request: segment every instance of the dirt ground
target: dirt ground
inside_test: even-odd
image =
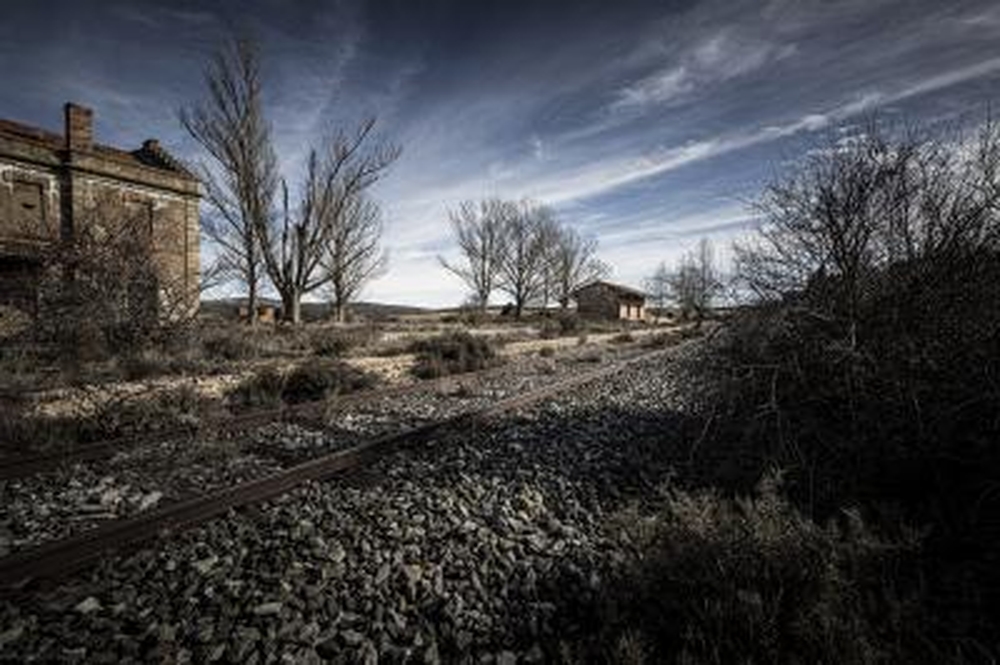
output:
[[[31,395],[26,415],[46,417],[88,417],[109,403],[134,399],[145,399],[180,390],[193,390],[198,398],[214,400],[222,399],[225,393],[256,372],[267,367],[282,370],[295,365],[297,360],[273,359],[246,364],[239,372],[200,376],[166,376],[149,379],[54,389]],[[361,349],[359,354],[343,357],[343,361],[378,378],[390,386],[417,381],[410,373],[416,358],[415,354],[371,355],[370,351],[386,344],[398,344],[442,333],[441,329],[434,330],[394,331],[383,333],[372,350]],[[497,349],[500,355],[508,357],[538,353],[543,349],[552,349],[556,352],[581,345],[581,337],[536,338],[540,331],[528,325],[470,329],[473,334],[508,340]],[[583,344],[595,348],[606,346],[622,332],[588,333]],[[647,337],[672,330],[664,326],[631,330],[629,334],[637,343]],[[463,326],[451,326],[456,330],[463,330]]]

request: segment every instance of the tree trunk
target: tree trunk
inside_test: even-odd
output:
[[[259,267],[255,245],[251,243],[244,246],[247,264],[245,277],[246,277],[248,289],[248,322],[251,327],[255,327],[257,322],[258,305]]]
[[[290,290],[288,293],[282,294],[282,308],[283,306],[282,319],[295,325],[301,324],[301,296],[296,290]]]
[[[251,273],[248,283],[247,317],[250,327],[256,327],[258,306],[257,281],[255,274]]]
[[[334,303],[334,316],[335,322],[340,323],[344,323],[346,318],[346,304],[339,300]]]

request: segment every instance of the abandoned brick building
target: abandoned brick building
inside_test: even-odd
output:
[[[0,119],[0,310],[14,308],[35,317],[45,294],[39,285],[55,271],[48,258],[57,254],[51,250],[78,236],[85,225],[107,222],[109,216],[141,227],[143,242],[148,242],[149,258],[156,281],[154,301],[162,310],[168,300],[174,310],[194,311],[198,302],[199,258],[199,184],[196,178],[161,148],[156,140],[147,140],[136,150],[128,151],[96,144],[93,139],[93,114],[91,110],[71,103],[65,105],[65,135]]]
[[[572,295],[577,302],[577,311],[581,317],[595,319],[641,321],[645,319],[645,294],[640,291],[625,286],[604,281],[598,280],[586,284],[576,289]]]

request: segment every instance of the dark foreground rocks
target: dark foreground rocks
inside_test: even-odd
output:
[[[526,663],[560,661],[586,626],[588,603],[600,592],[603,572],[627,546],[605,527],[606,514],[651,494],[671,475],[676,430],[682,422],[687,390],[672,370],[683,349],[643,362],[613,376],[470,431],[445,436],[420,449],[402,452],[348,478],[308,485],[275,501],[238,511],[134,552],[109,557],[98,567],[67,580],[55,588],[0,602],[0,660],[15,662],[419,662]]]

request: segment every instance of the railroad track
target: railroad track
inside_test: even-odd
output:
[[[350,448],[327,454],[267,476],[190,499],[180,501],[131,517],[120,519],[74,536],[17,552],[0,560],[0,593],[11,594],[25,589],[32,581],[55,578],[93,563],[110,550],[131,546],[154,537],[168,535],[223,514],[232,509],[277,497],[306,482],[325,479],[362,466],[395,451],[424,442],[445,431],[460,430],[502,413],[537,402],[622,370],[629,365],[672,350],[659,349],[563,379],[475,410],[372,440]]]
[[[409,384],[362,391],[274,408],[256,409],[204,420],[196,425],[162,428],[153,432],[115,437],[82,443],[67,444],[59,450],[33,455],[0,456],[0,480],[11,480],[57,469],[65,465],[104,459],[118,452],[133,449],[145,444],[178,442],[192,439],[205,431],[230,436],[275,422],[292,422],[314,427],[322,421],[327,410],[345,408],[368,400],[426,391],[441,390],[459,384],[464,385],[475,384],[497,369],[496,367]]]

